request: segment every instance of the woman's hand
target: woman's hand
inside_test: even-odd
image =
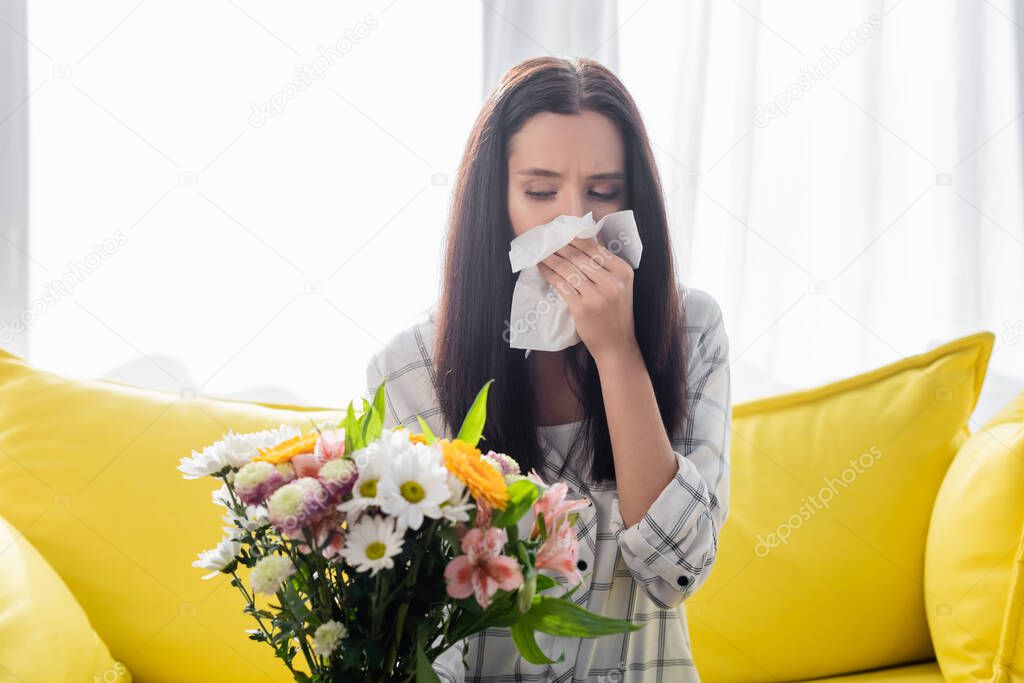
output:
[[[567,303],[579,336],[595,360],[638,351],[639,347],[635,335],[633,313],[633,270],[630,264],[599,243],[596,238],[577,238],[538,264],[539,270],[549,283],[557,289]]]

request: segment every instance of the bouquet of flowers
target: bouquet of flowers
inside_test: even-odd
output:
[[[223,481],[212,499],[226,509],[223,541],[192,564],[231,577],[257,627],[248,631],[250,639],[270,645],[297,681],[322,683],[354,679],[377,681],[438,681],[430,662],[450,646],[486,628],[508,627],[522,658],[534,663],[554,662],[537,645],[535,632],[586,638],[633,630],[641,626],[591,613],[569,599],[581,582],[576,567],[578,549],[574,526],[586,499],[569,500],[564,482],[547,487],[534,470],[524,476],[513,457],[479,448],[490,381],[480,390],[455,439],[437,439],[423,419],[417,416],[421,433],[383,427],[385,380],[357,418],[352,402],[340,424],[322,423],[305,433],[291,426],[247,434],[228,433],[222,440],[182,460],[178,468],[189,479],[211,476]],[[567,589],[557,597],[549,594],[559,582],[544,571],[566,579]],[[247,567],[248,582],[238,574]]]

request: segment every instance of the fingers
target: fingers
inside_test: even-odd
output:
[[[598,243],[595,238],[577,238],[550,256],[547,264],[568,279],[575,272],[579,278],[585,278],[599,288],[609,288],[628,276],[622,269],[623,265],[632,272],[630,265]],[[559,257],[565,261],[558,261]]]
[[[538,269],[551,285],[555,287],[567,300],[577,297],[582,296],[582,291],[576,287],[583,287],[581,279],[587,279],[579,276],[564,275],[559,271],[547,264],[548,259],[538,264]]]

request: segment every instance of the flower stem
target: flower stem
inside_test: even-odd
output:
[[[255,606],[254,596],[251,596],[245,588],[243,583],[236,572],[232,571],[231,576],[235,579],[234,584],[244,597],[249,608],[251,609],[253,617],[257,622],[268,643],[277,651],[277,645],[276,640],[272,634],[266,627]],[[282,659],[294,676],[295,672],[291,664],[290,659]]]

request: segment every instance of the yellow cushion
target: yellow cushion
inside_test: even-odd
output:
[[[925,562],[925,597],[928,619],[938,661],[947,680],[1003,683],[1024,681],[1024,486],[1024,392],[970,438],[956,456],[939,491],[929,529]]]
[[[696,666],[708,683],[801,680],[933,659],[922,595],[925,538],[935,496],[951,460],[968,435],[966,424],[982,385],[994,336],[984,331],[863,374],[810,389],[734,406],[731,445],[731,509],[720,537],[718,559],[709,578],[684,606],[690,625]]]
[[[215,479],[186,481],[176,469],[180,459],[220,438],[229,429],[247,433],[286,423],[304,429],[314,421],[340,417],[340,412],[268,406],[237,401],[184,398],[178,394],[146,390],[116,383],[68,379],[30,367],[18,357],[0,351],[0,511],[35,547],[67,584],[114,655],[125,662],[137,680],[153,683],[168,681],[292,680],[267,645],[253,642],[244,631],[256,626],[242,611],[243,600],[224,574],[203,582],[205,571],[190,566],[199,551],[215,546],[220,539],[223,509],[210,503]]]
[[[124,664],[113,659],[107,647],[92,627],[87,616],[61,579],[25,538],[0,516],[0,682],[51,683],[55,681],[107,681],[111,683],[131,683],[132,678]]]
[[[875,670],[859,673],[806,681],[803,683],[946,683],[937,662],[933,660],[928,662]]]

